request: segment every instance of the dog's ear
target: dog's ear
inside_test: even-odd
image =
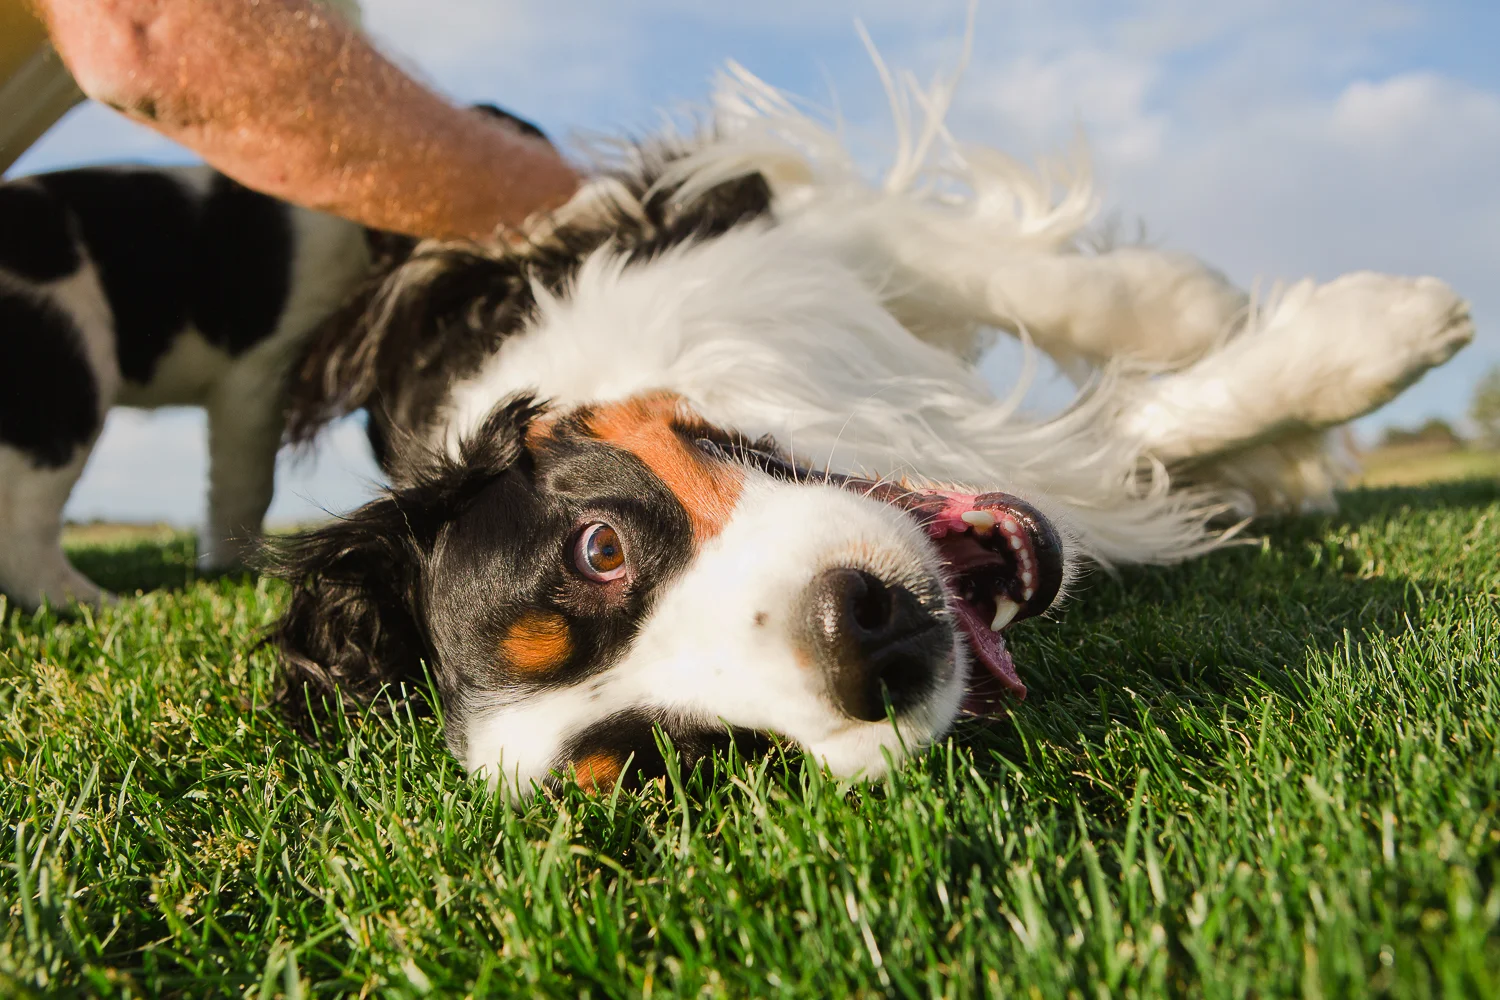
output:
[[[287,580],[292,588],[289,604],[268,639],[282,656],[286,673],[277,698],[286,714],[300,728],[307,729],[308,713],[339,690],[347,700],[380,708],[399,698],[399,686],[418,698],[426,689],[422,666],[428,664],[442,692],[447,681],[424,624],[422,578],[442,534],[474,498],[504,475],[530,476],[533,462],[525,443],[530,427],[543,411],[530,396],[515,396],[502,401],[475,432],[461,443],[457,458],[436,451],[417,464],[412,478],[337,521],[303,533],[271,538],[263,543],[258,563],[265,572]],[[380,697],[383,689],[397,698]]]
[[[266,542],[260,562],[267,571],[288,580],[292,587],[291,600],[269,639],[280,654],[286,671],[277,696],[285,713],[298,728],[307,728],[310,707],[314,711],[338,689],[348,701],[371,706],[386,687],[397,697],[403,681],[410,695],[421,691],[422,664],[431,654],[420,620],[418,583],[422,554],[404,519],[399,498],[393,495],[373,501],[343,519],[311,531]]]

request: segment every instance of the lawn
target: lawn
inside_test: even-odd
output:
[[[1264,541],[1181,567],[1094,577],[1056,622],[1032,623],[1014,643],[1032,696],[1006,722],[968,725],[878,788],[836,783],[789,752],[758,763],[728,762],[633,793],[591,799],[575,789],[513,811],[445,755],[432,720],[339,720],[319,747],[300,743],[263,704],[275,667],[255,639],[284,599],[281,585],[251,578],[197,579],[185,539],[81,542],[76,561],[103,584],[139,595],[96,617],[0,614],[0,911],[0,994],[479,995],[1170,997],[1500,996],[1500,482],[1355,491],[1339,517],[1271,525]]]

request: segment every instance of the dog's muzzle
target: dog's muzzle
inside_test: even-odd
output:
[[[975,716],[1002,713],[1007,697],[1023,700],[1026,693],[1005,643],[1004,634],[1015,623],[1044,613],[1057,597],[1063,583],[1063,547],[1056,529],[1035,507],[1017,497],[1003,493],[968,494],[934,489],[914,489],[831,474],[825,480],[901,508],[917,520],[934,544],[944,565],[943,587],[953,623],[965,639],[974,661],[962,710]],[[871,664],[864,673],[876,675],[890,693],[893,708],[898,706],[898,689],[883,678],[888,674],[898,682],[900,693],[921,690],[912,661],[918,646],[928,649],[927,679],[936,674],[930,657],[936,654],[937,640],[913,641],[918,631],[902,633],[894,625],[885,631],[896,637],[891,653],[876,652],[865,657]],[[848,641],[840,640],[839,649],[848,649]]]

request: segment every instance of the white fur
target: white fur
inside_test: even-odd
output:
[[[1224,540],[1213,520],[1224,512],[1327,506],[1348,462],[1319,433],[1381,405],[1473,337],[1466,305],[1440,281],[1359,274],[1318,287],[1307,281],[1259,308],[1220,274],[1190,256],[1135,246],[1086,252],[1096,201],[1086,165],[1049,163],[1033,173],[997,151],[958,145],[942,126],[952,81],[892,93],[901,142],[884,182],[867,184],[832,129],[811,120],[785,97],[736,66],[722,80],[712,138],[662,140],[685,156],[664,179],[684,202],[717,183],[758,170],[773,186],[775,219],[627,268],[606,249],[593,255],[563,298],[537,291],[541,306],[532,328],[506,342],[480,373],[454,386],[438,442],[452,448],[506,392],[530,389],[563,406],[665,388],[682,394],[711,420],[751,433],[771,433],[805,460],[837,469],[1006,490],[1031,501],[1063,527],[1073,553],[1106,562],[1169,562],[1200,553]],[[998,400],[969,369],[991,328],[1017,333],[1087,381],[1075,406],[1051,420],[1030,420],[1016,410],[1020,393]],[[582,191],[561,217],[593,217],[624,196],[618,183],[603,181]],[[1178,471],[1191,473],[1191,490],[1173,485]]]

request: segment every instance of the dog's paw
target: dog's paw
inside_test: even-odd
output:
[[[21,608],[30,611],[46,605],[55,611],[66,614],[83,606],[97,610],[118,603],[118,596],[101,588],[82,574],[69,567],[68,571],[57,574],[55,579],[23,586],[10,585],[4,591]]]
[[[1357,271],[1320,286],[1302,285],[1293,289],[1279,305],[1265,332],[1285,343],[1283,356],[1290,378],[1317,378],[1322,390],[1302,397],[1303,421],[1311,426],[1329,426],[1351,420],[1389,401],[1432,368],[1447,361],[1475,336],[1468,305],[1445,283],[1433,277],[1405,278]]]

